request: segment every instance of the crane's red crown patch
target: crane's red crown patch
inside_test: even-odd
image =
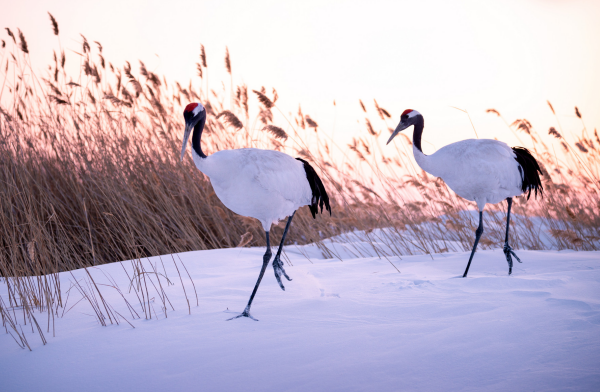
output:
[[[192,112],[198,105],[198,103],[191,103],[187,105],[184,111],[184,113]]]
[[[413,111],[412,109],[409,109],[405,110],[402,114],[402,116],[407,115]]]

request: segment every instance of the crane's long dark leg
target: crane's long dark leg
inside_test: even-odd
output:
[[[506,235],[505,242],[503,250],[504,253],[509,266],[509,276],[512,272],[513,265],[512,256],[514,256],[517,261],[521,264],[521,260],[519,258],[508,244],[509,234],[510,214],[512,203],[512,198],[510,197],[506,199],[508,204],[507,220],[506,231]]]
[[[476,250],[478,243],[483,232],[483,226],[482,215],[483,211],[479,211],[479,225],[475,233],[476,233],[476,237],[470,257],[465,271],[462,278],[466,277]]]
[[[295,214],[295,210],[289,217],[283,234],[279,248],[275,257],[273,261],[273,265],[275,276],[281,288],[281,289],[285,291],[285,287],[282,283],[280,276],[283,274],[288,281],[292,280],[286,273],[283,267],[283,263],[281,262],[280,257],[286,236],[288,231],[291,224],[292,219]]]
[[[269,233],[267,230],[266,234],[266,238],[267,248],[265,253],[263,257],[263,264],[259,276],[252,293],[250,297],[249,301],[244,311],[239,315],[229,319],[228,320],[236,319],[242,317],[248,317],[256,321],[259,321],[250,315],[250,309],[252,302],[260,284],[265,272],[270,260],[272,253],[270,245]]]

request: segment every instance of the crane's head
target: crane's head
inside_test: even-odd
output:
[[[185,129],[184,133],[182,149],[181,154],[181,160],[183,160],[187,143],[192,129],[200,122],[202,121],[202,125],[206,119],[206,111],[203,105],[199,103],[191,103],[186,106],[183,114],[185,121]]]
[[[390,143],[393,138],[400,132],[409,127],[415,124],[419,117],[423,117],[420,113],[415,110],[407,109],[402,113],[401,117],[400,122],[390,137],[386,144],[386,145]]]

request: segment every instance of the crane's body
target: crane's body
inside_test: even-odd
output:
[[[307,175],[302,162],[284,153],[278,151],[249,148],[218,151],[205,158],[201,158],[193,149],[192,153],[196,167],[209,178],[216,194],[224,205],[237,214],[256,218],[260,221],[265,231],[269,231],[270,226],[289,216],[300,207],[311,204],[312,192],[307,179]]]
[[[473,249],[463,277],[466,277],[478,243],[483,231],[482,213],[487,203],[496,204],[506,199],[508,204],[506,235],[504,249],[505,256],[509,266],[509,274],[512,274],[512,256],[521,262],[508,243],[508,238],[512,198],[528,192],[528,200],[532,190],[543,195],[543,189],[539,175],[541,171],[538,163],[527,149],[520,147],[510,147],[504,142],[488,139],[470,139],[457,142],[443,147],[431,155],[424,154],[421,147],[421,139],[424,127],[424,117],[417,111],[408,109],[403,112],[400,123],[389,139],[387,144],[401,131],[413,125],[413,154],[418,165],[429,174],[442,178],[451,190],[463,198],[477,203],[479,214],[479,224]]]
[[[413,145],[413,152],[416,161],[421,168],[434,176],[442,178],[451,190],[463,198],[477,203],[481,211],[487,203],[496,204],[510,197],[522,195],[522,179],[515,153],[505,142],[489,139],[467,139],[443,147],[434,153],[427,156]]]
[[[209,178],[217,196],[227,208],[240,215],[259,219],[265,231],[267,248],[263,258],[263,263],[259,276],[244,312],[235,318],[246,317],[254,319],[250,314],[250,308],[272,254],[270,246],[269,232],[271,225],[289,216],[280,245],[273,262],[275,276],[281,288],[286,290],[281,281],[281,275],[290,280],[284,269],[280,258],[283,245],[293,217],[298,208],[308,205],[314,219],[320,206],[322,212],[324,206],[331,213],[328,196],[322,182],[310,164],[304,160],[277,151],[248,148],[220,151],[206,157],[201,148],[201,137],[206,120],[206,110],[200,103],[190,103],[184,110],[185,127],[181,156],[183,160],[189,136],[193,128],[192,143],[192,157],[197,168]]]

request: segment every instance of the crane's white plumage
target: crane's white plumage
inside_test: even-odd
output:
[[[413,152],[416,161],[423,170],[437,177],[442,178],[451,189],[460,196],[466,199],[477,203],[479,210],[483,210],[486,203],[496,204],[510,197],[518,196],[523,193],[521,188],[523,180],[514,151],[505,143],[500,141],[487,139],[467,139],[443,147],[431,155],[424,155],[413,143]]]
[[[487,203],[498,203],[506,199],[508,204],[506,235],[504,251],[509,267],[509,275],[512,271],[512,255],[520,261],[508,243],[508,235],[512,197],[518,196],[527,191],[535,190],[536,194],[543,191],[539,175],[541,171],[537,162],[527,149],[519,147],[512,148],[500,141],[487,139],[469,139],[450,144],[440,149],[431,155],[425,155],[421,148],[421,139],[424,126],[423,116],[419,112],[409,109],[402,113],[400,123],[389,139],[387,144],[400,132],[412,125],[414,126],[413,141],[413,151],[416,162],[425,171],[444,180],[447,185],[457,194],[466,199],[477,203],[479,211],[479,226],[476,232],[476,238],[467,267],[463,276],[466,276],[477,245],[483,231],[482,211]]]
[[[237,214],[256,218],[261,222],[265,231],[269,231],[271,225],[290,215],[300,207],[311,204],[312,194],[303,163],[284,153],[278,151],[249,148],[219,151],[203,159],[192,149],[193,158],[197,168],[209,177],[216,194],[225,206]]]
[[[240,215],[258,219],[265,230],[267,249],[263,258],[263,265],[256,284],[246,308],[240,316],[252,318],[249,312],[253,300],[272,254],[270,247],[269,232],[272,224],[289,216],[278,251],[273,261],[273,266],[276,278],[281,288],[285,290],[280,278],[282,274],[291,281],[285,272],[280,257],[285,238],[296,210],[308,204],[314,218],[320,205],[322,213],[323,205],[331,213],[328,196],[321,180],[307,161],[293,158],[283,152],[250,148],[220,151],[208,156],[203,153],[201,147],[201,136],[206,120],[206,110],[200,103],[191,103],[184,109],[185,128],[181,153],[182,161],[185,154],[188,139],[192,130],[192,154],[195,166],[209,178],[217,196],[227,208]]]

